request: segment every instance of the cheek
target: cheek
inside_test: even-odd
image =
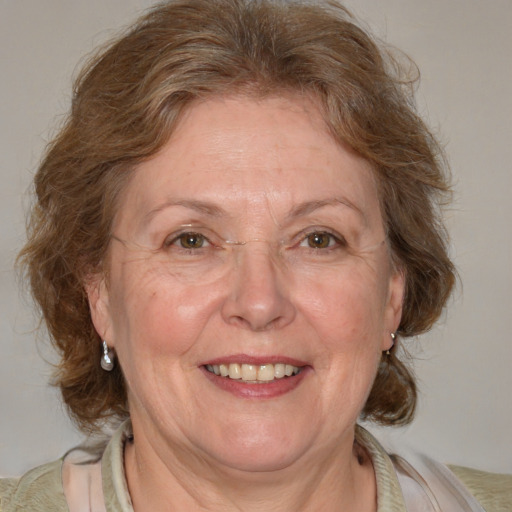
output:
[[[326,273],[321,276],[311,276],[299,284],[297,293],[299,306],[303,315],[319,330],[324,334],[323,339],[339,343],[341,348],[346,343],[357,343],[358,347],[365,346],[361,342],[365,340],[369,343],[377,338],[382,331],[387,292],[387,288],[377,276],[375,272],[369,272],[367,265],[360,266],[353,266]]]
[[[128,350],[133,353],[142,351],[163,354],[171,352],[176,355],[184,353],[193,345],[201,331],[208,322],[218,305],[218,287],[212,286],[185,283],[166,272],[162,272],[152,268],[138,268],[134,265],[125,265],[124,270],[117,280],[118,285],[113,292],[112,314],[115,330],[117,350],[121,352]]]

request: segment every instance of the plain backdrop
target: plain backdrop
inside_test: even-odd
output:
[[[512,0],[349,0],[345,3],[383,39],[403,50],[417,62],[422,75],[417,97],[419,110],[446,146],[455,182],[455,201],[446,218],[453,237],[451,248],[463,285],[459,286],[441,323],[428,335],[411,341],[421,393],[418,415],[412,426],[394,431],[375,429],[384,442],[412,447],[444,461],[500,472],[512,472],[512,35]],[[47,385],[53,357],[45,342],[45,336],[36,332],[37,322],[28,299],[22,295],[13,269],[15,256],[24,241],[24,221],[30,198],[27,190],[44,147],[69,105],[72,78],[82,58],[154,2],[146,0],[0,0],[0,349],[0,474],[13,475],[58,457],[82,438],[68,422],[56,391]]]

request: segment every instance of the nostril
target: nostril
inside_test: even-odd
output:
[[[226,322],[232,325],[243,328],[250,329],[254,331],[264,331],[281,327],[292,321],[295,315],[295,310],[290,300],[284,297],[266,297],[265,300],[257,300],[253,297],[251,298],[238,295],[238,296],[228,298],[223,305],[222,310],[222,314]]]
[[[244,328],[250,329],[256,332],[269,330],[275,327],[279,322],[279,318],[275,318],[266,323],[265,320],[259,320],[253,316],[250,320],[249,318],[241,316],[234,316],[230,318],[230,323],[239,327]]]

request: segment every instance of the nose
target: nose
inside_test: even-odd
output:
[[[222,316],[227,323],[256,331],[261,331],[282,328],[294,320],[296,311],[289,296],[290,284],[274,259],[267,243],[256,248],[246,245],[237,251],[235,266],[230,276],[231,281],[229,291],[222,307]]]

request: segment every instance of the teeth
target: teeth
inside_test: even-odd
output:
[[[210,372],[220,376],[251,383],[260,382],[269,382],[278,379],[295,375],[300,372],[300,368],[292,365],[282,363],[258,365],[248,364],[228,363],[230,364],[210,365],[206,365],[206,369]]]
[[[242,364],[241,368],[241,372],[242,380],[247,381],[253,381],[257,380],[258,376],[258,369],[256,365],[244,364]]]
[[[294,374],[295,368],[294,366],[286,364],[285,367],[285,374],[286,376],[290,376]]]
[[[217,375],[221,374],[220,373],[220,370],[218,365],[206,365],[207,370],[212,373],[214,373]]]
[[[284,364],[279,363],[274,365],[274,370],[275,378],[281,378],[285,376],[285,364]]]
[[[274,365],[270,364],[266,365],[263,365],[259,367],[258,374],[258,380],[261,381],[272,381],[274,378],[275,373],[274,370]]]
[[[235,363],[231,363],[230,365],[229,363],[229,378],[234,379],[241,379],[242,377],[241,368],[239,364]]]

